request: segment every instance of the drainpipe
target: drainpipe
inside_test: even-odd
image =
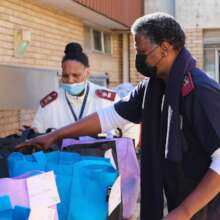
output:
[[[122,41],[123,46],[122,51],[123,61],[122,65],[123,69],[123,82],[129,82],[129,41],[128,37],[129,37],[128,33],[124,33],[122,34],[123,38]]]

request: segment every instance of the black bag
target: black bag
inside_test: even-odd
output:
[[[42,135],[42,133],[38,133],[36,132],[31,128],[25,126],[24,128],[25,129],[21,131],[20,134],[14,134],[6,136],[7,137],[0,138],[0,178],[7,177],[8,177],[7,158],[9,154],[16,151],[16,145],[20,144],[24,142],[29,139]],[[44,149],[42,146],[35,144],[23,150],[22,149],[22,153],[27,154],[31,154],[34,152],[39,151]],[[57,149],[59,147],[55,145],[54,148],[55,149]],[[52,149],[48,149],[48,151],[51,151]]]
[[[86,143],[70,145],[67,147],[65,147],[61,150],[71,152],[78,153],[82,156],[93,156],[104,157],[106,152],[109,150],[111,150],[113,158],[117,168],[118,168],[118,160],[117,155],[115,142],[113,141],[104,141],[104,140],[100,142],[90,143],[86,144]]]

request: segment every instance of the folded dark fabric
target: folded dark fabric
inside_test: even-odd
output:
[[[6,136],[7,137],[0,138],[0,178],[4,177],[8,177],[7,160],[8,155],[17,150],[15,148],[17,145],[22,143],[29,139],[42,135],[42,133],[38,133],[36,132],[31,128],[26,127],[18,134],[14,134]],[[33,154],[31,153],[38,151],[46,149],[44,147],[39,145],[35,144],[25,149],[22,149],[22,153],[27,154]],[[58,148],[58,145],[55,145],[50,148],[46,151],[51,151]]]

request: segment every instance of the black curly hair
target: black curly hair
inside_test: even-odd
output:
[[[153,42],[159,45],[163,42],[166,41],[170,43],[173,47],[174,49],[179,50],[184,47],[185,43],[185,34],[179,23],[171,16],[165,13],[164,13],[158,12],[160,13],[155,13],[147,15],[144,16],[137,19],[134,23],[131,28],[131,32],[134,34],[140,33],[142,34]]]
[[[67,60],[75,60],[83,64],[84,66],[89,67],[89,62],[88,57],[84,52],[83,54],[83,50],[80,44],[75,42],[70,42],[72,43],[68,43],[65,48],[64,52],[65,54],[62,60],[62,64],[63,63]]]

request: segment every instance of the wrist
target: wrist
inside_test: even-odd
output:
[[[187,204],[182,203],[178,208],[179,209],[180,209],[183,214],[187,219],[191,219],[194,214],[190,208]]]
[[[56,130],[52,132],[51,132],[50,136],[51,135],[52,142],[55,143],[62,139],[62,136],[59,130],[61,129],[58,129]]]

